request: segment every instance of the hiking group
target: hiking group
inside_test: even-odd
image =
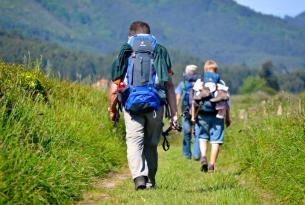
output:
[[[158,43],[156,38],[151,34],[149,25],[141,21],[135,21],[129,27],[127,43],[123,44],[116,59],[113,63],[111,76],[112,80],[109,87],[109,106],[108,110],[112,121],[116,123],[119,118],[119,109],[123,112],[126,130],[127,157],[129,167],[135,186],[136,190],[156,187],[156,175],[158,164],[158,158],[157,147],[159,143],[162,132],[164,115],[169,118],[170,126],[171,129],[179,129],[177,105],[181,103],[182,122],[183,134],[183,155],[188,159],[193,158],[197,160],[201,160],[201,171],[213,171],[219,150],[219,145],[223,144],[224,132],[224,121],[228,127],[230,124],[228,88],[220,78],[216,62],[210,60],[205,63],[203,75],[199,75],[198,67],[194,65],[187,65],[184,75],[184,80],[177,86],[176,91],[172,80],[173,72],[170,58],[166,48]],[[209,165],[206,156],[208,141],[212,144],[210,164]],[[191,136],[194,132],[194,146],[193,153],[191,153]]]

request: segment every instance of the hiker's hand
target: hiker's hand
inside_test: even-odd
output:
[[[191,119],[192,124],[195,124],[196,122],[195,117],[192,116]]]
[[[178,118],[177,115],[175,115],[171,117],[170,121],[170,125],[173,129],[178,130],[179,128]]]
[[[108,107],[109,116],[112,122],[113,121],[114,122],[118,120],[119,117],[118,112],[116,109]]]

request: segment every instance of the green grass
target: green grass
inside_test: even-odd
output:
[[[111,129],[112,125],[107,118],[107,103],[106,94],[87,86],[47,79],[37,71],[24,71],[23,66],[0,63],[1,96],[0,103],[0,204],[65,204],[72,200],[79,200],[82,193],[90,187],[93,180],[106,174],[110,170],[116,169],[124,163],[125,155],[125,144],[124,146],[122,122],[117,130]]]
[[[105,177],[108,172],[118,170],[126,164],[126,149],[124,139],[124,127],[121,121],[115,130],[107,118],[107,105],[106,94],[88,86],[48,79],[37,70],[25,70],[23,66],[0,63],[0,204],[66,204],[80,200],[85,192],[93,187],[93,183],[101,177]],[[282,92],[272,97],[262,93],[252,95],[236,96],[232,98],[232,126],[226,130],[225,143],[221,149],[215,173],[201,173],[199,161],[186,160],[182,157],[181,134],[170,136],[171,147],[168,153],[159,148],[160,159],[157,177],[157,189],[135,192],[131,178],[122,181],[114,188],[94,188],[91,192],[94,196],[92,200],[99,204],[252,204],[305,204],[305,187],[305,148],[305,119],[304,115],[305,105],[304,95],[297,96]],[[244,114],[244,119],[240,119],[241,109]],[[280,106],[283,112],[278,115]]]
[[[171,147],[168,153],[159,148],[159,169],[157,175],[157,189],[140,191],[134,191],[134,186],[131,178],[120,182],[116,188],[97,188],[92,191],[93,195],[92,200],[99,204],[217,204],[304,204],[304,172],[305,157],[304,146],[304,130],[305,120],[302,113],[299,113],[298,106],[300,101],[299,97],[283,93],[272,97],[259,93],[253,96],[237,96],[233,98],[233,126],[226,130],[225,143],[221,148],[216,170],[213,174],[200,172],[200,165],[198,161],[186,160],[182,157],[181,135],[175,135],[171,137]],[[239,119],[239,109],[246,109],[247,119]],[[283,108],[282,116],[277,116],[277,110],[280,103]]]
[[[157,174],[157,189],[140,191],[134,191],[134,187],[131,179],[126,180],[121,183],[114,189],[109,189],[103,188],[94,191],[104,193],[106,197],[102,200],[96,201],[97,204],[182,204],[260,204],[259,199],[248,190],[240,185],[236,176],[235,170],[225,161],[229,158],[223,154],[221,157],[219,164],[219,168],[215,174],[200,172],[200,163],[197,161],[183,159],[180,146],[175,145],[171,147],[170,151],[165,152],[161,149],[159,150],[160,156],[159,170]]]
[[[252,96],[252,102],[247,100],[241,100],[245,98],[251,99],[249,96],[241,96],[237,101],[242,102],[243,108],[247,107],[248,118],[243,120],[237,120],[233,129],[229,129],[227,134],[235,137],[228,141],[229,146],[236,147],[235,152],[232,152],[233,158],[239,165],[242,180],[246,180],[251,189],[261,189],[261,194],[265,196],[264,192],[268,193],[268,197],[273,199],[274,204],[303,204],[305,201],[305,166],[305,120],[304,116],[305,104],[305,99],[286,93],[281,93],[275,96],[265,100],[265,103],[253,103],[258,96]],[[283,111],[281,115],[277,113],[280,104]]]
[[[245,170],[245,176],[251,176],[257,181],[256,185],[269,192],[273,193],[275,199],[278,203],[291,204],[301,204],[305,202],[304,195],[305,197],[305,166],[304,168],[305,160],[305,135],[304,131],[305,119],[301,116],[289,117],[285,116],[281,117],[272,117],[265,119],[258,123],[249,123],[246,128],[238,133],[235,130],[235,134],[241,136],[238,138],[243,138],[242,142],[235,140],[234,144],[240,148],[235,157],[241,162],[241,170]]]

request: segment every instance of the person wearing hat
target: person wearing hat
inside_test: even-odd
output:
[[[182,148],[183,155],[186,159],[190,159],[192,158],[196,160],[199,160],[201,156],[200,155],[199,142],[198,138],[194,135],[193,152],[191,152],[191,142],[193,130],[193,126],[191,120],[191,114],[192,90],[193,86],[195,82],[200,76],[197,71],[198,70],[198,66],[194,65],[187,65],[185,69],[185,71],[183,75],[183,80],[180,82],[175,91],[176,93],[176,99],[177,105],[178,107],[180,103],[181,105],[182,121],[183,137],[183,141]]]

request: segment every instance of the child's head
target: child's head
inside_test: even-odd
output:
[[[218,66],[216,62],[212,60],[207,60],[204,65],[204,72],[214,72],[216,73],[218,69]]]
[[[140,21],[136,21],[132,23],[129,28],[128,35],[129,37],[133,36],[137,34],[150,34],[150,27],[147,23]]]

